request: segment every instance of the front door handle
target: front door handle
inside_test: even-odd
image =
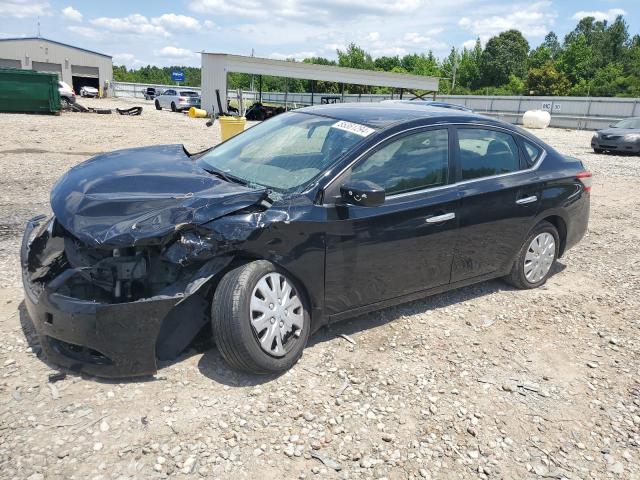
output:
[[[516,201],[516,204],[521,205],[537,202],[537,196],[533,195],[535,196],[531,196],[523,198],[522,198]]]
[[[426,222],[429,223],[439,223],[454,219],[456,214],[452,212],[444,214],[430,217],[426,218]]]

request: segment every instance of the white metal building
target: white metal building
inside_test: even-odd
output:
[[[0,39],[0,68],[17,68],[57,74],[61,80],[72,86],[77,93],[82,86],[90,86],[104,89],[107,81],[111,84],[113,80],[113,68],[111,56],[39,37],[31,37],[27,38],[12,38]]]
[[[439,81],[438,77],[430,77],[387,72],[363,70],[342,67],[321,65],[218,53],[209,53],[203,52],[201,56],[202,74],[202,108],[208,111],[218,110],[215,92],[219,91],[223,110],[227,105],[227,74],[231,72],[276,76],[280,77],[335,82],[346,84],[351,84],[390,87],[412,91],[420,91],[434,93],[438,90]]]

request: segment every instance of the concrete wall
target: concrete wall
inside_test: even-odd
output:
[[[111,57],[60,44],[43,39],[22,39],[0,40],[0,59],[19,61],[22,69],[33,69],[32,62],[49,63],[60,65],[61,80],[72,86],[72,65],[98,68],[99,74],[99,86],[104,87],[105,81],[113,82],[113,69]]]

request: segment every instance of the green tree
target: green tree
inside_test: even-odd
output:
[[[519,78],[524,78],[526,71],[526,65],[529,52],[529,45],[527,41],[519,30],[509,30],[489,39],[482,54],[481,65],[481,71],[484,85],[505,85],[509,80],[509,76],[512,74]]]
[[[561,51],[562,47],[557,36],[555,32],[551,31],[545,37],[544,41],[542,45],[550,52],[552,58],[555,59]]]
[[[529,94],[534,95],[549,95],[560,96],[568,94],[571,86],[569,80],[561,73],[557,71],[551,60],[540,67],[531,68],[528,73],[526,84],[526,89]]]

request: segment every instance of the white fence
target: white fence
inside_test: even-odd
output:
[[[568,97],[512,96],[438,95],[436,100],[464,105],[478,112],[512,123],[521,123],[524,112],[535,109],[548,110],[551,114],[551,127],[593,130],[603,128],[620,119],[640,115],[640,98]],[[304,93],[262,92],[262,102],[286,105],[291,108],[321,103],[321,97],[339,97],[338,101],[347,103],[358,102],[379,102],[386,99],[399,99],[399,95],[349,94],[342,95],[331,93]],[[156,85],[113,82],[114,96],[142,98],[145,87],[155,87],[161,90],[170,88],[175,89],[176,85]],[[259,92],[243,91],[243,96],[247,105],[259,99]],[[236,92],[230,90],[227,97],[231,100],[236,99]],[[196,87],[181,87],[183,88],[201,93],[201,89]],[[412,94],[404,94],[403,99],[413,98]],[[209,110],[212,106],[203,105],[202,108]]]

